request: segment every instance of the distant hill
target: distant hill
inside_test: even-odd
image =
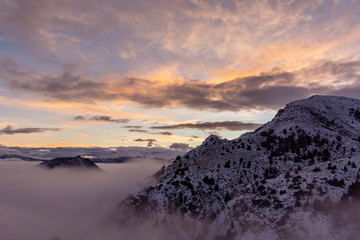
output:
[[[39,164],[38,165],[38,166],[50,169],[59,168],[68,168],[87,169],[91,169],[100,170],[100,169],[94,162],[87,158],[83,158],[79,156],[75,157],[68,157],[56,158],[52,160],[45,161]]]

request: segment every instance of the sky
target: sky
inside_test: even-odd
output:
[[[325,94],[360,98],[360,2],[356,0],[262,0],[171,0],[75,0],[0,0],[0,144],[6,146],[39,147],[79,147],[154,146],[171,147],[174,143],[196,147],[210,134],[217,134],[224,138],[233,139],[248,131],[252,131],[273,118],[277,111],[289,102],[316,94]]]

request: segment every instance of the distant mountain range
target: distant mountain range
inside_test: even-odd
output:
[[[360,232],[360,215],[355,211],[345,211],[355,207],[360,194],[360,100],[333,96],[313,96],[307,99],[292,102],[278,112],[274,119],[253,132],[247,133],[234,140],[221,139],[213,135],[208,137],[200,146],[177,158],[168,166],[162,169],[153,176],[153,183],[123,200],[116,211],[109,220],[123,227],[129,227],[135,224],[149,224],[159,229],[159,240],[164,232],[171,232],[174,239],[358,239]]]
[[[0,147],[0,159],[18,159],[26,161],[47,161],[56,158],[62,157],[81,156],[89,158],[94,162],[99,163],[118,163],[129,162],[133,160],[151,159],[167,163],[172,159],[179,155],[183,155],[188,150],[178,149],[171,149],[159,147],[128,147],[106,148],[32,148],[10,147]]]

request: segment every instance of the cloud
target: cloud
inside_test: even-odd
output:
[[[74,120],[79,121],[99,121],[104,122],[121,123],[127,123],[131,120],[127,119],[113,119],[112,117],[108,116],[85,116],[79,115],[74,118]]]
[[[161,132],[149,132],[148,130],[140,129],[131,129],[127,131],[131,132],[142,133],[147,133],[155,135],[164,135],[168,136],[172,135],[172,133],[167,131]]]
[[[202,56],[209,53],[215,57],[221,57],[231,53],[229,45],[236,51],[241,50],[241,43],[246,44],[250,41],[249,37],[250,33],[257,36],[263,33],[271,33],[275,36],[287,31],[293,31],[292,27],[310,20],[308,15],[320,5],[309,2],[298,4],[295,8],[286,3],[266,3],[258,2],[246,3],[229,1],[223,2],[195,1],[169,2],[162,0],[156,0],[150,5],[145,0],[136,0],[126,4],[115,1],[107,1],[100,4],[95,0],[74,2],[70,1],[59,1],[55,4],[47,1],[35,1],[30,3],[17,0],[2,4],[2,13],[0,17],[0,27],[7,39],[12,38],[24,46],[33,47],[52,52],[70,51],[76,47],[80,47],[83,41],[90,45],[97,44],[112,50],[120,43],[122,47],[119,53],[124,59],[135,57],[148,49],[140,44],[149,45],[157,51],[163,51],[174,55],[185,54],[189,56]],[[96,40],[102,36],[106,39],[108,45],[102,44]],[[225,33],[241,38],[224,38]],[[168,13],[161,16],[162,11]],[[251,31],[254,27],[259,31]],[[108,39],[111,35],[115,39]],[[204,37],[208,41],[203,41]]]
[[[132,125],[128,125],[130,126],[126,126],[122,127],[125,128],[129,129],[128,132],[144,133],[149,133],[149,131],[147,130],[142,129],[143,127],[144,126]]]
[[[189,123],[172,125],[156,126],[150,127],[153,129],[187,129],[185,128],[204,130],[228,130],[232,131],[241,130],[253,130],[261,126],[261,124],[251,123],[245,123],[238,121],[223,121],[221,122],[207,122]]]
[[[12,88],[24,90],[32,92],[37,92],[42,93],[46,97],[53,99],[65,101],[85,102],[89,103],[93,103],[100,100],[114,100],[118,98],[115,94],[110,93],[106,91],[106,84],[89,80],[81,76],[74,75],[74,74],[69,72],[65,72],[61,75],[55,74],[44,74],[39,76],[31,75],[28,76],[29,80],[27,83],[23,77],[22,79],[16,78],[11,80],[10,85]]]
[[[8,125],[8,126],[0,130],[0,135],[5,135],[22,134],[26,134],[43,132],[50,131],[59,131],[62,129],[58,128],[13,128],[12,126]]]
[[[37,60],[52,59],[56,62],[63,62],[72,59],[85,64],[90,69],[83,79],[93,93],[93,100],[109,100],[120,97],[108,91],[105,95],[101,88],[91,87],[100,83],[90,79],[89,72],[104,73],[118,73],[122,76],[134,77],[146,79],[164,79],[177,78],[206,80],[207,79],[228,80],[233,76],[249,76],[276,66],[284,66],[285,70],[292,71],[312,59],[320,59],[328,56],[334,59],[346,58],[358,52],[359,28],[357,13],[359,6],[358,1],[346,1],[340,4],[335,1],[251,1],[175,1],[153,0],[151,4],[143,0],[135,0],[127,3],[111,0],[107,1],[89,0],[72,1],[60,0],[56,2],[36,0],[31,2],[14,0],[2,2],[0,10],[0,31],[4,40],[20,47],[31,50]],[[155,102],[156,98],[136,93],[128,97],[138,97],[140,102],[146,106],[148,101]],[[85,99],[90,96],[75,89],[70,99]],[[27,88],[22,82],[13,82],[16,87]],[[56,97],[66,99],[59,92]],[[53,79],[57,84],[61,82]]]
[[[134,141],[139,142],[148,142],[147,147],[152,147],[156,141],[156,139],[147,139],[137,138],[139,139],[135,139]]]
[[[165,135],[169,136],[173,134],[172,133],[167,131],[159,132],[151,132],[147,130],[143,129],[142,130],[143,126],[126,126],[123,128],[127,128],[129,129],[128,132],[142,133],[146,133],[156,135]]]
[[[131,129],[127,131],[131,132],[144,133],[148,133],[148,131],[147,130],[139,129]]]
[[[70,62],[62,65],[62,73],[47,73],[37,74],[33,71],[28,70],[24,70],[20,64],[11,58],[5,58],[0,60],[0,72],[2,76],[1,80],[5,81],[13,90],[15,89],[42,94],[44,97],[55,100],[59,100],[69,102],[80,102],[90,104],[97,102],[95,101],[105,100],[110,101],[118,98],[118,95],[107,92],[108,83],[94,80],[77,73],[79,69],[79,65],[75,63]]]
[[[167,131],[162,131],[164,132],[154,132],[151,134],[156,134],[165,135],[169,136],[173,134],[172,133]]]
[[[168,147],[171,149],[179,149],[186,150],[184,149],[189,149],[192,147],[189,147],[189,144],[181,143],[173,143]]]
[[[328,94],[343,95],[351,97],[360,97],[358,93],[360,76],[360,61],[321,61],[309,66],[293,72],[288,72],[277,69],[267,72],[261,73],[257,76],[239,77],[229,81],[218,83],[213,83],[205,81],[187,80],[179,80],[175,82],[167,82],[163,83],[137,78],[123,78],[111,81],[98,82],[76,74],[76,66],[71,68],[64,65],[64,72],[60,74],[47,74],[37,75],[29,71],[24,70],[11,59],[4,59],[0,65],[0,71],[14,89],[23,90],[42,94],[46,97],[55,100],[79,102],[91,104],[101,101],[118,101],[134,103],[142,107],[159,108],[181,106],[191,109],[217,111],[238,111],[242,109],[276,109],[291,101],[308,97],[314,94]],[[126,123],[128,119],[113,119],[107,116],[95,116],[91,117],[77,116],[78,120],[108,121],[109,122]]]
[[[51,172],[35,167],[36,162],[15,162],[0,161],[0,190],[2,194],[0,204],[1,213],[0,220],[2,229],[0,235],[1,239],[85,239],[92,240],[109,239],[113,240],[121,238],[128,239],[139,239],[127,237],[125,233],[100,224],[115,210],[118,203],[130,193],[139,189],[139,184],[143,179],[159,170],[163,163],[147,159],[142,162],[106,165],[107,164],[98,164],[104,171],[100,173],[91,172],[71,171],[60,169]],[[149,235],[140,239],[156,239],[155,232],[144,230],[144,235]]]
[[[350,80],[354,78],[358,78],[359,76],[360,65],[360,61],[350,60],[348,61],[320,61],[316,63],[312,66],[305,68],[300,71],[304,76],[304,77],[311,78],[318,77],[322,78],[328,75],[329,76],[334,76],[339,79],[343,78],[343,80]]]
[[[141,106],[157,108],[167,107],[178,105],[193,109],[205,110],[212,109],[219,111],[229,110],[234,111],[245,108],[264,107],[273,107],[279,105],[279,99],[275,97],[282,95],[282,103],[286,103],[289,99],[293,100],[306,95],[306,88],[294,86],[290,86],[295,80],[294,74],[288,73],[280,73],[242,78],[238,78],[224,83],[214,84],[192,80],[184,81],[176,83],[162,84],[143,79],[135,78],[125,78],[117,81],[115,85],[121,87],[117,87],[110,92],[109,89],[111,84],[106,82],[96,82],[75,74],[72,70],[67,69],[61,74],[44,74],[39,76],[25,71],[19,70],[19,66],[10,62],[10,67],[2,69],[7,73],[10,84],[14,88],[34,92],[41,92],[44,96],[55,100],[94,103],[98,101],[108,101],[121,100],[135,103]],[[94,116],[92,120],[101,120],[105,121],[110,120],[105,116]],[[85,116],[78,116],[78,120],[84,120]],[[280,84],[275,87],[274,84]],[[274,100],[278,101],[274,104]]]
[[[157,140],[153,139],[147,139],[137,138],[139,139],[135,139],[134,141],[141,142],[154,142]]]

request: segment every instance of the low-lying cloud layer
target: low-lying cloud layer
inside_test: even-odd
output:
[[[172,228],[167,232],[161,233],[154,225],[124,226],[118,226],[116,222],[111,222],[111,217],[115,213],[118,203],[130,193],[139,189],[144,182],[145,177],[151,175],[160,169],[161,165],[155,162],[141,162],[128,164],[98,164],[105,171],[87,171],[63,169],[50,170],[35,167],[36,163],[32,162],[0,161],[0,190],[1,194],[0,203],[0,239],[53,240],[77,240],[81,239],[94,240],[115,240],[124,239],[128,240],[147,239],[151,240],[166,239],[176,240],[185,239],[216,239],[208,236],[205,238],[190,236],[186,229],[182,229],[184,236],[179,235]],[[353,211],[360,205],[355,202],[351,205],[337,205],[333,208],[323,208],[317,212],[311,212],[314,216],[313,220],[307,218],[310,211],[304,213],[304,222],[298,222],[294,224],[291,234],[287,239],[295,240],[302,239],[335,239],[334,231],[339,234],[338,230],[345,231],[340,236],[351,234],[351,228],[347,228],[350,224],[358,229],[360,217],[357,211]],[[276,239],[277,235],[270,229],[255,231],[259,227],[255,226],[252,230],[235,233],[234,239]],[[187,221],[181,226],[187,226],[194,231],[194,224],[207,235],[212,231],[213,224],[206,222],[200,222]],[[329,223],[323,214],[333,217],[337,222]],[[357,236],[349,235],[349,239],[356,239]],[[184,219],[174,217],[176,222]],[[167,223],[172,227],[171,223]]]
[[[147,162],[127,164],[99,164],[103,172],[72,171],[68,169],[51,171],[35,167],[36,163],[0,161],[0,190],[1,194],[0,205],[0,239],[7,239],[47,240],[54,239],[69,240],[86,239],[90,240],[117,239],[125,236],[117,230],[112,231],[101,224],[115,209],[120,200],[132,191],[139,188],[139,184],[147,176],[151,175],[161,167],[160,163],[152,162]],[[148,232],[150,237],[153,233]]]

